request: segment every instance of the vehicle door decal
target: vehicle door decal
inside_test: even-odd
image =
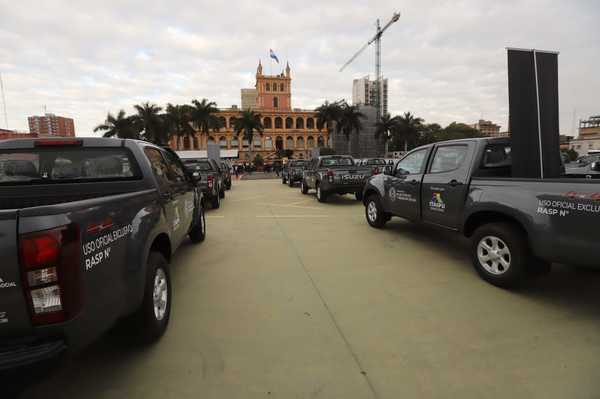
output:
[[[132,233],[133,229],[132,223],[114,230],[92,240],[83,243],[82,248],[84,259],[85,270],[88,271],[101,264],[110,258],[112,247],[118,242]]]
[[[430,210],[437,212],[445,212],[446,206],[442,196],[442,192],[433,192],[432,194],[432,198],[429,203],[429,206]]]

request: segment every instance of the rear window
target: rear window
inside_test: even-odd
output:
[[[207,161],[184,161],[185,166],[189,169],[193,171],[212,171],[213,169],[211,164]]]
[[[138,165],[127,149],[121,148],[102,148],[79,147],[75,148],[61,148],[21,150],[0,150],[0,184],[38,183],[42,184],[68,182],[82,182],[108,180],[118,180],[137,179],[141,178]]]
[[[368,165],[386,165],[386,161],[383,159],[370,159],[365,163]]]
[[[321,162],[322,166],[326,167],[345,166],[353,166],[354,164],[352,158],[323,158]]]
[[[488,145],[485,150],[484,153],[482,165],[485,168],[498,168],[511,166],[512,162],[511,155],[511,149],[510,145],[500,145],[496,144],[494,145]]]

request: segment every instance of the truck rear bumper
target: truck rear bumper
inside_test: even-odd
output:
[[[58,356],[68,348],[64,340],[53,340],[55,341],[31,342],[23,342],[0,346],[0,370],[7,370],[29,365]]]
[[[343,194],[360,192],[362,193],[364,187],[364,183],[359,184],[324,184],[322,189],[329,193]]]

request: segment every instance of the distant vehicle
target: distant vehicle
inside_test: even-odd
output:
[[[357,200],[362,200],[362,192],[366,179],[371,176],[371,168],[359,167],[355,166],[353,158],[349,156],[339,155],[330,155],[328,156],[321,156],[313,159],[309,162],[304,171],[301,183],[301,192],[306,195],[311,188],[316,190],[317,198],[319,202],[325,202],[330,194],[346,194],[351,193],[355,194]]]
[[[381,173],[384,173],[387,169],[388,171],[388,164],[384,158],[368,158],[364,160],[363,161],[362,166],[367,166],[365,167],[371,168],[371,171],[373,175]]]
[[[220,167],[223,177],[223,183],[226,190],[230,190],[232,185],[231,172],[231,166],[224,161],[222,161],[220,165]]]
[[[302,181],[303,172],[308,162],[304,160],[290,160],[284,167],[281,172],[282,180],[282,184],[288,183],[289,187],[293,187],[294,183]]]
[[[223,180],[223,175],[219,166],[215,160],[206,158],[198,158],[196,159],[185,159],[184,163],[188,171],[193,174],[197,181],[198,186],[200,187],[204,195],[204,197],[211,205],[212,209],[219,209],[221,199],[225,197],[225,186]]]
[[[202,195],[179,159],[170,152],[147,142],[115,139],[85,138],[81,139],[19,139],[0,142],[0,251],[3,259],[0,268],[0,370],[17,368],[53,357],[67,350],[76,351],[93,341],[120,319],[129,317],[139,336],[147,342],[160,339],[169,324],[172,290],[169,269],[170,258],[187,236],[194,244],[203,241],[206,234]]]
[[[441,142],[417,148],[401,159],[391,174],[374,176],[366,183],[364,191],[365,217],[371,226],[381,228],[393,216],[461,232],[472,239],[472,257],[475,268],[482,278],[495,285],[509,287],[518,284],[527,275],[549,270],[552,262],[600,267],[600,249],[595,234],[600,221],[600,184],[589,180],[565,177],[558,179],[524,179],[511,177],[511,149],[509,140],[484,138]]]

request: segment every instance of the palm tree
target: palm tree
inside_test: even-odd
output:
[[[337,133],[342,133],[345,137],[348,142],[348,154],[351,155],[351,142],[350,138],[353,133],[357,135],[359,134],[363,127],[361,120],[367,118],[364,114],[359,111],[358,105],[349,105],[344,103],[339,121],[336,126]]]
[[[168,103],[166,109],[166,118],[171,131],[177,138],[179,148],[179,140],[186,137],[193,138],[196,132],[191,124],[191,115],[192,107],[188,105],[175,105]]]
[[[234,130],[234,134],[238,136],[242,135],[242,140],[247,140],[249,143],[249,159],[252,160],[254,131],[258,132],[262,137],[263,130],[263,126],[260,118],[261,115],[250,110],[246,110],[242,112],[241,116],[235,119],[233,128]]]
[[[404,151],[407,151],[409,142],[416,143],[422,128],[423,119],[416,117],[409,112],[405,112],[402,116],[398,117],[398,122],[397,133],[398,139],[404,141]]]
[[[340,119],[342,112],[342,106],[340,101],[332,103],[326,102],[317,108],[316,107],[317,129],[320,131],[326,126],[329,138],[331,143],[332,137],[333,125],[338,123]]]
[[[398,116],[391,117],[390,113],[385,113],[381,118],[375,125],[375,137],[377,140],[380,136],[384,140],[385,144],[385,154],[389,153],[388,152],[388,145],[393,135],[396,131],[398,126]]]
[[[105,131],[102,137],[116,137],[126,139],[140,139],[140,133],[136,126],[132,117],[126,117],[125,110],[120,110],[115,118],[110,112],[107,115],[105,122],[95,127],[93,131],[95,132],[100,131]]]
[[[134,106],[137,113],[135,117],[141,128],[143,137],[146,140],[161,145],[165,145],[168,141],[169,136],[167,126],[164,119],[159,112],[163,109],[157,105],[147,102]]]
[[[192,101],[192,105],[190,109],[191,115],[191,120],[199,132],[203,135],[208,135],[211,130],[216,131],[221,127],[221,120],[215,115],[219,111],[214,102],[211,102],[206,99],[202,99],[202,101],[194,100]]]

